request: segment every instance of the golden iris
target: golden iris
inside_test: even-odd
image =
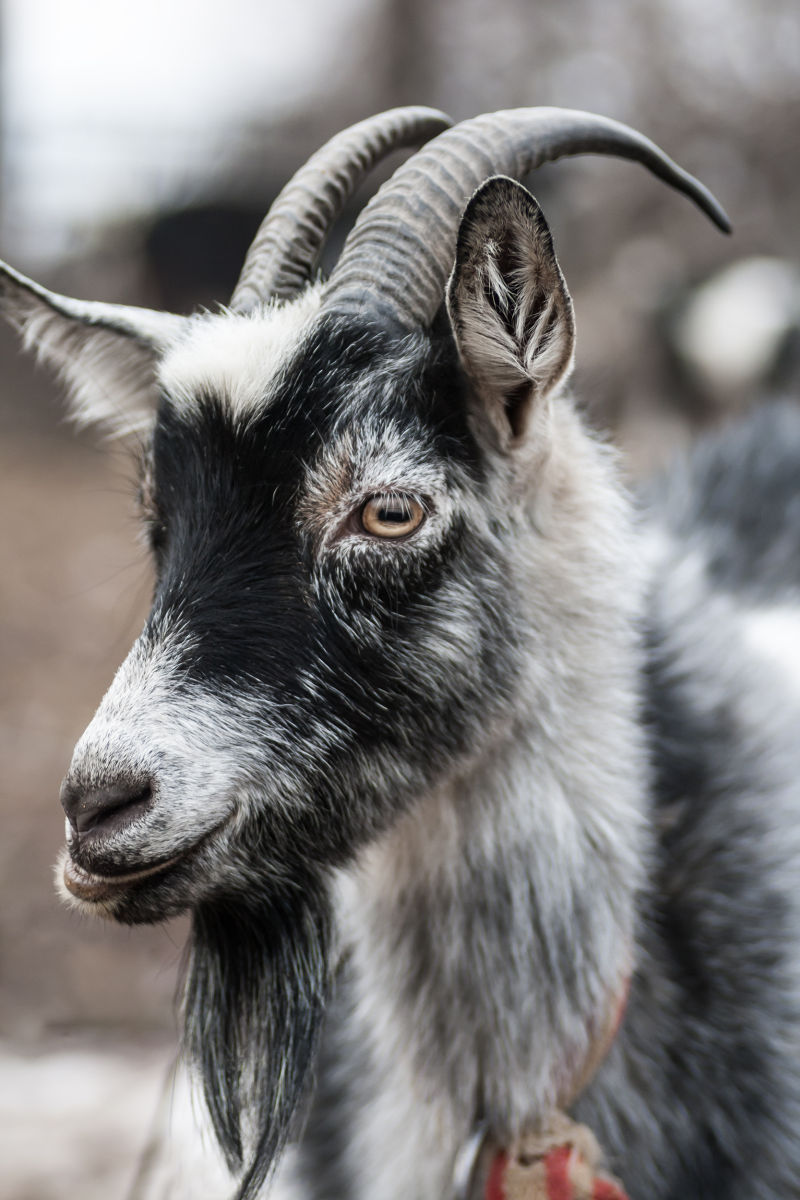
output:
[[[388,493],[372,497],[364,505],[361,511],[361,523],[364,530],[374,536],[384,538],[398,538],[408,535],[417,529],[422,522],[425,514],[421,503],[413,497],[405,494]]]

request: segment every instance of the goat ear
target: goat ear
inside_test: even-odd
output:
[[[455,266],[448,285],[447,307],[462,363],[499,436],[501,447],[511,451],[523,443],[531,429],[532,417],[569,372],[574,348],[574,321],[572,303],[553,249],[552,237],[540,207],[531,194],[515,180],[498,176],[485,182],[468,203],[459,228]]]
[[[152,423],[157,397],[156,371],[160,355],[179,335],[189,319],[147,309],[76,300],[53,293],[0,262],[0,310],[21,335],[24,349],[33,351],[39,359],[58,372],[69,388],[72,414],[81,424],[100,424],[117,434],[143,431]]]

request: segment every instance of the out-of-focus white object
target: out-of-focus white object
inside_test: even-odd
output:
[[[792,332],[800,329],[800,270],[782,259],[754,256],[734,264],[715,275],[695,291],[678,314],[673,327],[674,345],[683,363],[701,387],[723,400],[735,403],[739,397],[759,391],[772,372]]]

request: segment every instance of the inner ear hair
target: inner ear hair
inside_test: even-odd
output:
[[[553,249],[552,237],[538,203],[522,185],[502,176],[487,181],[470,200],[459,229],[455,265],[448,288],[447,301],[452,327],[463,364],[478,393],[492,406],[489,414],[510,447],[524,439],[533,404],[546,398],[563,380],[571,366],[574,342],[574,320],[571,300]]]

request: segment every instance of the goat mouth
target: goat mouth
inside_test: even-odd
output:
[[[129,871],[117,871],[105,873],[90,870],[76,862],[68,849],[63,852],[62,882],[64,887],[72,896],[82,901],[99,904],[117,899],[140,882],[166,874],[170,869],[191,859],[211,840],[220,834],[235,818],[236,813],[231,813],[196,842],[173,855],[141,866]]]
[[[162,873],[182,860],[186,855],[182,853],[124,874],[105,875],[93,873],[76,864],[71,857],[67,857],[63,869],[63,883],[67,890],[78,899],[97,903],[109,900],[140,881]]]

